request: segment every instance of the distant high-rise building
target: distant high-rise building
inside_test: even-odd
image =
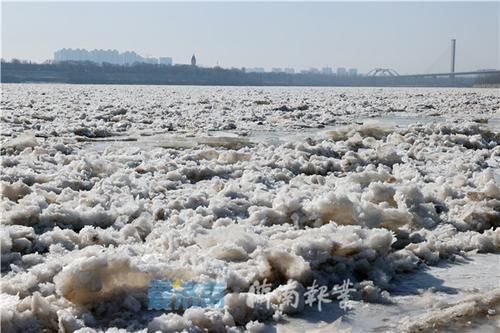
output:
[[[193,55],[191,58],[191,64],[192,66],[196,66],[196,58],[194,54]]]
[[[337,69],[337,76],[338,76],[342,77],[347,76],[347,72],[345,68],[341,67],[340,67],[338,68]]]
[[[143,62],[149,64],[158,64],[158,60],[157,58],[149,57],[148,57],[143,59]]]
[[[357,69],[355,68],[350,68],[348,71],[349,76],[357,76]]]
[[[265,69],[262,67],[257,67],[253,68],[246,68],[245,71],[247,73],[261,73],[265,72]]]
[[[169,66],[173,64],[172,58],[170,57],[160,57],[159,59],[159,63],[162,65],[169,65]]]
[[[283,72],[281,68],[275,68],[277,67],[273,68],[272,67],[271,72],[275,73],[279,73]]]
[[[285,68],[284,71],[285,73],[290,74],[294,74],[295,72],[294,68]]]
[[[124,65],[131,64],[142,61],[142,57],[135,53],[136,52],[131,52],[127,51],[125,52],[120,54],[119,57],[119,62]]]
[[[64,48],[54,53],[54,59],[56,62],[65,61],[89,61],[101,64],[106,63],[125,65],[136,63],[147,63],[158,64],[158,58],[145,58],[134,52],[127,51],[120,54],[117,50],[107,50],[97,49],[89,51],[85,49],[68,49]]]
[[[322,67],[321,73],[324,74],[329,75],[333,74],[333,69],[329,67],[324,67],[323,69]]]

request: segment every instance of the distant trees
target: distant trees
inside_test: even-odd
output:
[[[427,78],[419,80],[405,80],[397,77],[385,78],[378,78],[361,76],[353,77],[340,77],[313,73],[297,74],[258,72],[246,73],[244,69],[226,69],[219,67],[209,68],[187,65],[167,65],[161,64],[135,63],[128,65],[120,65],[105,62],[101,64],[89,61],[71,61],[45,62],[41,64],[30,64],[14,59],[10,62],[2,61],[1,81],[5,83],[12,82],[48,82],[71,83],[114,84],[150,84],[207,85],[220,85],[293,86],[450,86],[449,78]],[[500,82],[499,75],[489,75],[479,80],[473,77],[464,77],[456,80],[454,86],[471,86],[475,84],[487,84]]]
[[[60,61],[51,63],[33,64],[24,63],[18,60],[14,60],[10,62],[2,62],[2,82],[21,82],[25,81],[40,82],[93,83],[111,84],[116,83],[141,84],[233,84],[245,84],[245,73],[240,70],[216,68],[205,68],[186,65],[178,65],[150,64],[139,62],[129,65],[122,65],[107,63],[100,64],[89,61]]]
[[[490,74],[482,76],[477,79],[476,84],[482,85],[486,84],[487,85],[500,85],[500,74],[496,73],[498,74]]]
[[[16,58],[12,58],[10,63],[11,63],[14,64],[32,64],[32,61],[30,60],[21,60]],[[9,63],[9,62],[2,58],[1,61],[2,64],[7,63]]]

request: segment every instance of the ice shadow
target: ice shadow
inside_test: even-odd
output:
[[[431,290],[435,292],[439,292],[449,294],[457,294],[458,290],[454,288],[445,286],[443,284],[444,281],[436,278],[431,275],[423,273],[417,273],[418,279],[412,278],[406,281],[402,280],[398,286],[390,290],[391,295],[396,296],[400,296],[415,295],[420,294],[422,290]]]
[[[436,268],[445,268],[453,266],[466,264],[466,262],[456,262],[452,263],[448,261],[442,261],[432,267],[425,265],[418,270],[413,272],[397,274],[391,281],[393,287],[388,290],[392,296],[404,296],[421,294],[423,290],[431,290],[434,292],[439,292],[449,294],[458,294],[459,290],[455,288],[446,286],[444,280],[433,275],[431,271]],[[465,258],[468,262],[470,259]]]
[[[401,273],[396,275],[390,282],[394,287],[388,290],[391,296],[408,296],[419,295],[427,291],[443,293],[454,295],[459,294],[459,289],[447,286],[446,281],[433,275],[432,269],[437,267],[442,268],[467,264],[471,259],[465,258],[464,262],[455,262],[443,261],[432,267],[424,265],[419,270],[407,273]],[[323,324],[326,325],[331,325],[341,317],[342,321],[340,328],[355,326],[355,320],[359,321],[361,313],[357,313],[356,307],[364,303],[358,303],[353,310],[344,310],[340,308],[337,299],[331,303],[322,305],[322,312],[318,311],[316,303],[312,307],[306,306],[303,312],[290,317],[291,320],[285,320],[281,323],[269,323],[264,332],[274,333],[283,332],[296,332],[285,325],[288,324],[291,327],[299,321],[306,327],[318,326],[318,331],[325,331],[325,328],[319,327]],[[397,307],[392,310],[398,312],[398,303],[371,303],[383,307]],[[280,324],[285,324],[284,330],[280,329]]]
[[[310,329],[317,329],[322,332],[332,331],[336,331],[333,327],[338,319],[341,318],[342,322],[338,328],[347,328],[351,326],[348,324],[354,320],[354,314],[349,311],[351,310],[344,310],[340,308],[337,301],[327,304],[323,303],[321,311],[318,310],[317,304],[313,304],[311,307],[306,305],[303,311],[294,315],[290,315],[286,317],[278,322],[267,321],[262,333],[285,333],[306,332]],[[299,328],[304,324],[304,328]],[[317,327],[311,327],[312,325]]]

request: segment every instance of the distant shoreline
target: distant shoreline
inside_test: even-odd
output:
[[[101,65],[88,62],[66,62],[50,64],[9,63],[3,62],[1,68],[1,83],[51,83],[84,84],[151,85],[188,85],[211,86],[253,86],[316,87],[473,87],[479,85],[496,85],[500,84],[498,77],[486,77],[480,82],[476,77],[456,77],[452,79],[448,77],[429,77],[413,78],[402,76],[341,76],[311,73],[288,74],[284,73],[247,73],[241,69],[206,68],[187,65],[168,66],[164,65],[138,64],[131,66],[126,66],[106,64]]]
[[[473,85],[473,88],[500,88],[500,83],[495,83],[497,84],[477,84]]]

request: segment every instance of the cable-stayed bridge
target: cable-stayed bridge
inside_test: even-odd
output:
[[[387,83],[393,82],[396,84],[411,80],[426,79],[426,83],[429,83],[429,79],[440,79],[441,84],[446,77],[451,85],[456,85],[453,83],[458,83],[457,79],[470,78],[475,79],[481,82],[481,78],[494,77],[500,78],[500,70],[485,70],[471,71],[455,72],[456,39],[451,39],[451,46],[449,50],[450,54],[450,71],[448,72],[427,73],[421,74],[407,74],[401,75],[395,70],[391,68],[376,68],[368,72],[365,76],[372,77],[375,79],[382,80]]]
[[[471,76],[496,75],[500,74],[500,70],[480,70],[476,71],[456,72],[437,73],[417,74],[405,74],[401,75],[397,73],[394,69],[381,68],[377,68],[372,70],[365,75],[370,76],[378,76],[406,78],[431,77],[448,77],[467,76]]]

